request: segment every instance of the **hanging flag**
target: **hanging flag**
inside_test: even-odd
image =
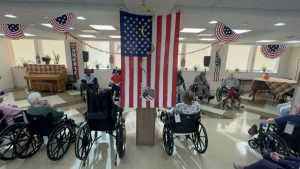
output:
[[[218,82],[219,80],[220,73],[221,63],[221,58],[219,53],[219,49],[216,53],[215,62],[214,78],[214,81]]]
[[[215,35],[219,41],[223,42],[224,43],[231,43],[236,41],[237,39],[238,41],[239,35],[236,33],[231,29],[225,25],[221,22],[218,21],[218,22],[215,27]]]
[[[68,32],[69,28],[72,26],[74,17],[74,13],[72,12],[70,13],[68,13],[58,17],[50,20],[49,22],[53,27],[53,28],[59,32],[64,32],[62,33]]]
[[[176,88],[177,74],[178,52],[179,35],[180,17],[180,13],[176,13],[163,16],[148,16],[131,14],[126,12],[120,12],[121,47],[121,74],[122,78],[121,95],[121,106],[126,107],[140,108],[143,107],[174,107],[176,103]]]
[[[19,24],[1,24],[1,28],[4,34],[5,34],[5,38],[14,39],[21,39],[25,37],[24,32],[25,34],[26,26]]]
[[[261,52],[265,57],[269,58],[274,59],[281,56],[285,51],[286,50],[286,46],[278,44],[276,45],[261,45]]]

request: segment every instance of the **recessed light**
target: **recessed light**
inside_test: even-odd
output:
[[[234,32],[238,34],[246,33],[251,31],[252,30],[240,29],[233,29]]]
[[[213,20],[208,23],[210,24],[215,24],[219,22],[215,20],[214,20]]]
[[[78,35],[78,36],[86,38],[95,38],[95,36],[93,35]]]
[[[285,41],[284,43],[290,44],[299,43],[300,43],[300,40],[294,40],[292,41]]]
[[[75,28],[71,27],[68,29],[72,30]]]
[[[0,36],[4,36],[4,34],[0,33]]]
[[[286,23],[280,22],[273,25],[276,26],[282,26],[286,25]]]
[[[48,19],[50,17],[44,16],[43,17],[44,19]]]
[[[3,16],[10,18],[17,18],[17,16],[10,14],[6,14]]]
[[[121,38],[121,36],[116,35],[112,35],[108,37],[115,38]]]
[[[28,37],[32,37],[36,36],[36,35],[28,33],[24,33],[25,36]]]
[[[244,26],[247,26],[249,24],[247,23],[243,23]]]
[[[79,31],[86,33],[101,33],[99,31],[92,29],[82,29]]]
[[[81,16],[77,16],[79,17],[76,17],[76,19],[81,20],[86,20],[86,18]]]
[[[263,43],[274,42],[278,40],[258,40],[260,41],[255,41],[259,43]]]
[[[207,37],[215,35],[213,34],[198,34],[195,36],[200,36]]]
[[[53,28],[53,26],[51,24],[47,23],[43,23],[40,25],[42,25],[49,28]]]
[[[199,33],[205,30],[204,28],[184,28],[179,32],[188,33]]]
[[[179,40],[185,40],[187,38],[179,37]]]
[[[198,40],[205,41],[214,41],[216,39],[212,38],[202,38]]]
[[[88,25],[91,27],[97,30],[116,30],[113,26],[109,25]]]

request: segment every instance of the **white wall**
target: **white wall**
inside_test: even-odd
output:
[[[12,89],[14,85],[14,82],[12,77],[11,66],[10,55],[10,51],[9,47],[10,47],[9,41],[5,40],[0,40],[0,64],[1,62],[0,71],[0,90],[5,90]]]
[[[290,54],[288,58],[288,63],[286,67],[284,68],[286,72],[286,76],[288,77],[296,80],[297,68],[298,63],[300,60],[300,47],[294,47],[290,49]]]

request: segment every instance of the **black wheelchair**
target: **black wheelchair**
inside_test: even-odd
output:
[[[223,109],[227,106],[228,106],[229,102],[229,99],[227,91],[229,89],[225,86],[220,86],[222,87],[218,87],[216,91],[216,100],[219,102],[223,101],[222,105]],[[237,103],[237,108],[241,108],[241,100],[240,95],[239,93],[239,97],[240,98],[236,99]],[[241,92],[238,89],[236,90],[239,92]]]
[[[75,144],[75,154],[78,159],[82,160],[84,166],[90,151],[94,142],[98,140],[101,136],[97,137],[97,131],[102,131],[108,133],[116,139],[116,152],[115,163],[116,165],[117,154],[121,159],[125,155],[126,141],[126,135],[125,120],[122,116],[123,109],[115,105],[112,100],[111,91],[107,89],[108,90],[103,90],[97,93],[88,92],[87,103],[88,108],[85,114],[85,122],[81,124],[77,133]],[[95,135],[92,139],[92,131],[95,131]],[[113,135],[113,130],[115,132]]]
[[[293,130],[289,133],[285,132],[285,129],[281,129],[279,128],[275,125],[268,125],[264,127],[262,124],[259,128],[255,125],[252,126],[248,131],[248,132],[251,137],[251,139],[249,139],[248,143],[251,148],[255,149],[259,148],[262,155],[268,152],[275,152],[288,156],[292,155],[298,157],[300,157],[300,125],[292,122],[288,122],[287,124],[291,125],[292,124],[294,126]]]
[[[197,94],[196,94],[198,90],[197,84],[196,83],[192,83],[194,84],[190,85],[189,89],[194,95],[194,100],[200,99],[201,100],[205,97],[203,96],[197,96]],[[210,90],[210,86],[208,83],[207,86],[208,90]],[[209,99],[208,102],[209,104]]]
[[[24,124],[23,117],[24,116],[20,115],[14,117],[14,124],[10,125],[7,124],[4,118],[3,112],[1,110],[0,113],[0,160],[11,160],[17,157],[13,151],[13,147],[15,138],[18,133],[23,126]]]
[[[168,155],[172,155],[174,150],[174,139],[180,136],[184,136],[192,141],[197,152],[201,154],[205,153],[207,149],[208,145],[208,138],[206,130],[200,120],[201,118],[200,112],[196,114],[180,114],[180,122],[175,122],[175,120],[174,115],[170,116],[166,112],[162,112],[160,117],[162,122],[164,123],[163,130],[163,143],[165,150]]]
[[[109,82],[108,87],[109,90],[110,88],[112,95],[113,99],[116,103],[117,102],[120,100],[120,93],[121,95],[120,90],[120,86],[116,84],[112,83],[114,82]]]
[[[67,118],[66,114],[61,118],[57,119],[53,117],[51,112],[44,115],[32,115],[25,113],[29,124],[23,124],[20,130],[15,137],[14,141],[13,150],[16,156],[22,159],[28,158],[34,155],[40,149],[44,142],[43,136],[48,137],[48,141],[46,146],[47,154],[48,158],[54,161],[59,160],[63,157],[68,150],[70,146],[71,142],[75,141],[75,130],[76,126],[73,120]]]
[[[90,90],[94,92],[98,92],[99,88],[99,85],[96,77],[94,80],[94,83],[90,84],[88,84],[86,80],[81,80],[80,89],[80,94],[84,102],[85,101],[86,101],[88,91]]]

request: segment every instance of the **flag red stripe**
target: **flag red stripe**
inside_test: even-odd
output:
[[[161,43],[162,27],[162,16],[158,16],[157,19],[157,26],[156,47],[156,66],[155,75],[156,79],[155,84],[156,95],[155,100],[155,106],[156,108],[159,104],[159,86],[159,82],[160,66],[160,61],[161,55],[160,57],[161,47]]]
[[[173,61],[173,74],[172,91],[172,105],[175,105],[176,103],[176,89],[177,73],[178,57],[178,51],[179,37],[180,21],[180,12],[176,13],[175,29],[174,44]]]
[[[138,104],[137,102],[137,107],[142,107],[142,98],[140,97],[141,91],[142,76],[142,72],[143,74],[144,72],[142,69],[141,65],[143,61],[143,58],[142,57],[138,57],[138,63],[137,67],[138,73],[137,71],[138,75],[138,77],[137,84],[138,82],[137,87],[138,85],[137,90],[138,90],[137,95],[137,100]]]
[[[126,74],[125,61],[125,57],[123,56],[121,56],[121,69],[122,67],[121,76],[121,98],[120,103],[122,107],[124,107],[125,101],[124,102],[125,98],[125,89],[124,91],[125,87],[125,77],[126,79],[125,75],[126,76],[125,72]]]
[[[149,87],[150,89],[151,79],[151,54],[150,57],[147,57],[147,87]],[[150,107],[150,103],[148,100],[146,103],[146,107]]]
[[[166,40],[165,47],[164,61],[163,76],[164,81],[163,86],[163,106],[165,107],[169,107],[167,106],[168,96],[168,80],[167,78],[169,74],[168,73],[169,57],[170,43],[171,25],[171,15],[167,15],[166,22],[166,37],[165,42]]]
[[[126,56],[129,57],[129,77],[130,75],[129,80],[130,78],[129,83],[129,107],[133,107],[134,103],[133,104],[134,100],[134,77],[135,79],[134,74],[134,57],[132,56]]]

